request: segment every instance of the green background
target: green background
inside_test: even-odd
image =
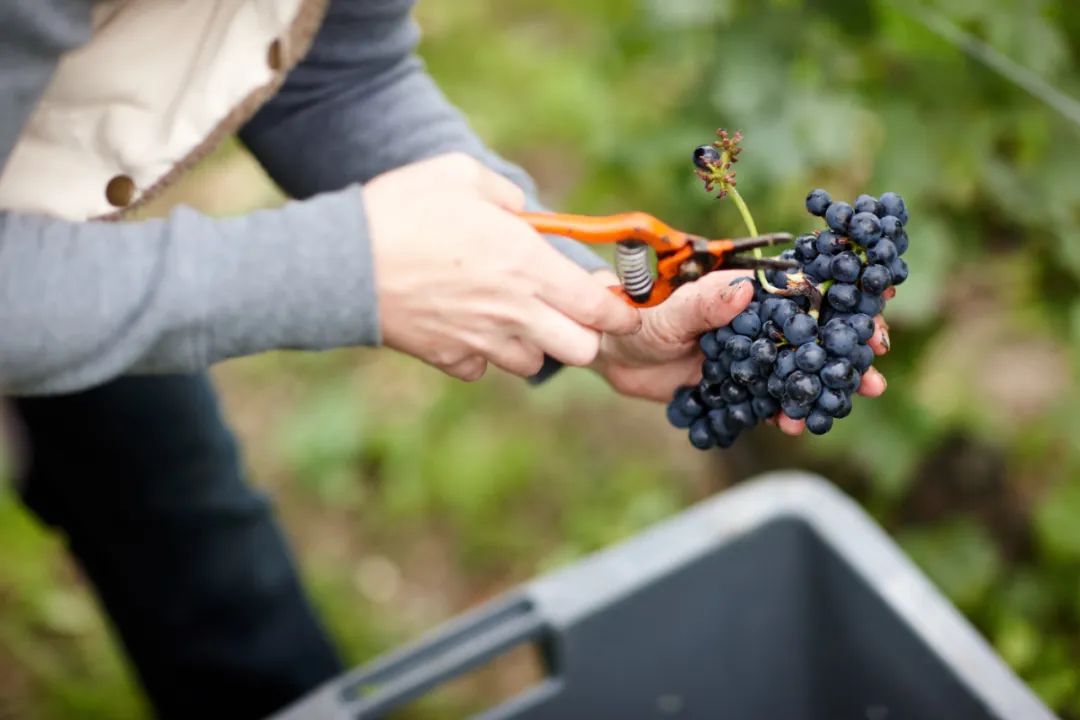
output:
[[[800,466],[824,473],[861,501],[1049,704],[1065,717],[1080,718],[1080,392],[1080,128],[885,2],[789,0],[487,0],[467,3],[429,2],[419,7],[429,68],[489,143],[533,172],[551,205],[585,213],[645,209],[684,229],[720,236],[742,232],[733,206],[706,195],[690,172],[689,151],[722,126],[746,133],[738,183],[763,230],[801,231],[813,227],[801,204],[808,189],[824,185],[836,198],[898,190],[911,208],[911,278],[888,308],[894,351],[878,363],[890,381],[883,399],[857,402],[853,416],[824,438],[789,439],[765,428],[745,437],[730,451],[700,454],[665,424],[661,407],[619,398],[586,371],[565,372],[541,390],[493,373],[476,385],[457,384],[408,359],[371,351],[271,355],[227,363],[214,371],[256,482],[274,494],[318,605],[350,662],[362,662],[518,582],[638,531],[695,501],[765,469]],[[0,718],[139,718],[147,711],[84,583],[64,555],[62,542],[41,529],[8,493],[0,493]],[[937,0],[934,9],[1074,98],[1080,95],[1080,7],[1070,0]],[[168,197],[222,215],[280,201],[277,193],[243,153],[230,144],[200,167]],[[529,682],[529,662],[517,658],[411,709],[409,717],[453,717]]]

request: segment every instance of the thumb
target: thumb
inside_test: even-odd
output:
[[[658,306],[656,321],[666,336],[680,342],[693,340],[706,331],[727,324],[752,301],[754,293],[751,281],[743,281],[730,284],[738,278],[746,276],[737,273],[715,272],[680,288],[665,302]]]

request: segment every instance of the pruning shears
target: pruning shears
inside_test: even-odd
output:
[[[710,239],[675,229],[653,216],[642,212],[631,212],[606,216],[595,216],[539,212],[526,212],[519,215],[540,233],[566,237],[588,244],[615,243],[615,269],[622,284],[611,289],[635,307],[651,307],[662,303],[681,285],[698,279],[707,273],[721,269],[755,269],[759,268],[789,270],[799,267],[795,261],[773,258],[760,258],[741,255],[747,250],[791,242],[794,237],[789,233],[773,233],[737,239]],[[649,247],[656,253],[656,275],[651,271],[648,254]]]

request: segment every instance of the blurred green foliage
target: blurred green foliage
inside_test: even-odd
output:
[[[420,5],[429,68],[487,141],[533,171],[550,205],[586,212],[644,209],[689,230],[719,235],[742,232],[735,209],[706,195],[689,170],[689,151],[722,125],[746,133],[738,184],[763,230],[804,230],[813,226],[801,205],[807,189],[822,185],[838,197],[899,190],[911,207],[912,278],[888,309],[894,351],[880,363],[891,388],[878,402],[858,402],[853,417],[824,438],[787,439],[762,429],[723,454],[697,455],[651,405],[615,398],[596,377],[568,371],[540,390],[500,376],[471,387],[447,381],[415,363],[381,353],[343,352],[317,356],[274,355],[228,364],[217,375],[257,481],[275,493],[322,612],[351,661],[361,662],[520,580],[627,536],[693,501],[761,470],[798,465],[826,473],[863,502],[1022,676],[1064,717],[1080,718],[1080,392],[1080,127],[947,43],[888,1],[751,0],[485,0]],[[132,717],[142,712],[132,683],[58,546],[6,498],[0,501],[0,712],[20,717]],[[1080,7],[1069,0],[937,0],[932,7],[1063,91],[1080,98]],[[274,196],[241,154],[229,149],[176,192],[180,198],[231,197],[236,211]],[[418,705],[411,717],[454,717],[514,680],[514,668]]]

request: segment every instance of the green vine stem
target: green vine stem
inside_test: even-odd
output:
[[[747,205],[736,188],[732,185],[728,190],[739,212],[750,237],[757,237],[758,233],[757,226]],[[756,273],[758,281],[767,292],[776,294],[782,290],[773,285],[767,280],[764,268],[757,268]],[[758,259],[762,258],[763,254],[760,248],[753,248],[753,256]]]

